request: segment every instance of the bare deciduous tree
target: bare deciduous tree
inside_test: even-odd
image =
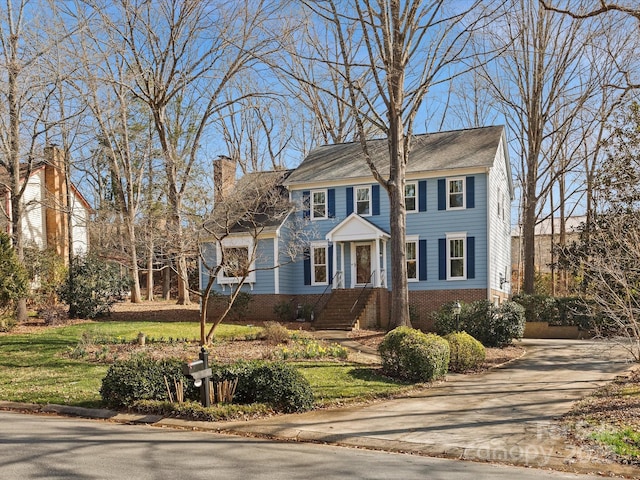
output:
[[[51,27],[51,17],[57,10],[48,7],[47,2],[30,2],[26,0],[8,0],[0,10],[0,75],[3,80],[0,86],[0,169],[0,187],[9,195],[10,211],[5,211],[4,206],[0,207],[5,220],[10,222],[13,246],[21,262],[24,256],[23,218],[25,214],[23,198],[34,163],[40,156],[45,134],[60,118],[49,118],[51,100],[56,88],[56,79],[65,74],[51,69],[55,62],[47,62],[45,58],[71,34],[65,30],[59,31]],[[17,317],[19,321],[25,320],[27,315],[25,298],[17,301]]]
[[[499,22],[492,23],[489,40],[495,49],[504,49],[491,66],[482,68],[485,77],[491,86],[496,99],[501,105],[517,145],[520,158],[516,168],[520,188],[521,216],[521,230],[524,270],[523,291],[532,294],[535,288],[535,226],[541,218],[541,210],[555,182],[571,165],[564,156],[564,147],[576,127],[579,112],[596,91],[598,83],[589,64],[585,59],[585,45],[591,38],[591,32],[580,28],[574,23],[545,10],[542,6],[522,0],[514,0],[503,4],[504,14]]]
[[[304,2],[312,15],[324,19],[331,28],[331,38],[335,45],[337,57],[330,65],[341,85],[346,85],[346,91],[335,90],[336,83],[316,86],[325,94],[335,97],[349,109],[348,117],[352,118],[367,162],[374,178],[385,188],[390,200],[391,257],[392,277],[391,309],[393,326],[410,325],[406,263],[406,211],[404,202],[406,166],[410,151],[415,119],[430,89],[436,85],[447,82],[464,68],[459,68],[465,58],[472,31],[486,18],[480,1],[463,5],[442,1],[357,0],[351,1],[329,0],[322,2]],[[385,162],[379,162],[380,152],[372,152],[366,138],[373,130],[387,136],[388,142]],[[326,63],[324,56],[311,59]],[[383,174],[388,167],[389,174]]]
[[[177,2],[166,0],[155,2],[121,0],[114,3],[95,2],[94,9],[120,44],[124,45],[123,65],[133,80],[128,86],[131,93],[149,108],[156,134],[162,151],[170,220],[169,227],[174,239],[174,254],[178,280],[178,303],[185,304],[190,303],[186,260],[187,248],[183,231],[185,220],[183,206],[185,193],[190,184],[208,129],[215,118],[228,104],[240,99],[224,95],[232,88],[235,79],[257,62],[259,57],[268,53],[277,29],[277,3],[244,1],[240,2],[203,2],[196,0]]]
[[[233,191],[217,202],[213,212],[203,225],[199,242],[201,272],[207,276],[200,293],[202,304],[200,316],[201,340],[202,345],[209,343],[217,326],[226,318],[244,287],[259,270],[273,270],[298,259],[308,244],[308,232],[293,220],[287,222],[286,234],[278,245],[279,258],[262,259],[257,251],[263,234],[270,230],[271,234],[290,216],[294,208],[280,183],[288,171],[274,171],[247,174],[238,182]],[[225,306],[212,322],[207,333],[208,309],[214,285],[223,277],[228,280],[226,284],[231,291],[225,299]]]

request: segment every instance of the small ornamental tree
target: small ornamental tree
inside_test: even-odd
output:
[[[17,300],[26,296],[28,291],[28,282],[26,270],[18,260],[15,251],[12,247],[9,237],[4,233],[0,233],[0,311],[12,308]]]
[[[67,277],[58,292],[60,299],[69,306],[69,318],[86,318],[91,319],[109,313],[113,304],[123,299],[129,287],[129,280],[121,275],[118,266],[112,263],[106,262],[94,256],[80,256],[73,259]]]

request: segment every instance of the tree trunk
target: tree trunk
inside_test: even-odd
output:
[[[163,281],[162,288],[163,288],[162,292],[162,296],[164,300],[170,300],[171,296],[171,271],[170,260],[166,259],[166,264],[162,271],[162,283]]]

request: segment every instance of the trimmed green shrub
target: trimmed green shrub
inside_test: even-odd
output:
[[[483,363],[486,357],[486,352],[484,346],[477,340],[465,332],[455,332],[446,336],[445,338],[449,344],[450,352],[449,371],[456,372],[463,372],[476,369]]]
[[[167,359],[159,361],[147,357],[142,356],[127,360],[118,361],[111,365],[102,381],[100,392],[103,402],[110,408],[126,408],[131,406],[138,400],[168,400],[168,394],[165,382],[165,376],[172,388],[174,379],[178,382],[183,381],[185,392],[185,399],[195,400],[199,398],[198,390],[193,386],[193,382],[187,379],[182,373],[182,359]]]
[[[589,330],[593,325],[595,320],[592,314],[592,310],[586,301],[578,297],[554,297],[543,295],[536,295],[518,294],[513,297],[513,301],[524,307],[525,311],[525,317],[527,322],[539,321],[546,322],[553,326],[577,326],[582,330]]]
[[[123,299],[129,287],[129,280],[121,276],[119,267],[115,264],[106,262],[94,256],[76,256],[72,261],[66,280],[57,292],[63,302],[69,305],[69,318],[86,318],[91,319],[109,313],[113,304]]]
[[[291,365],[280,362],[252,362],[241,368],[245,371],[240,372],[236,396],[237,402],[251,403],[255,402],[268,404],[277,410],[287,413],[305,411],[311,409],[313,405],[313,394],[308,380]]]
[[[466,332],[479,341],[486,347],[502,347],[510,344],[513,339],[522,338],[525,324],[524,308],[514,302],[507,301],[496,307],[490,301],[483,300],[462,305],[458,329]],[[456,321],[451,311],[451,304],[445,304],[435,315],[435,329],[437,333],[444,336],[456,331]]]
[[[407,327],[398,327],[387,334],[379,347],[379,352],[381,356],[383,371],[389,376],[415,382],[424,382],[436,380],[444,377],[448,369],[449,357],[449,346],[446,340],[434,334],[426,334],[418,330]]]

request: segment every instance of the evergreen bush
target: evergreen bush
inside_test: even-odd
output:
[[[449,346],[446,340],[437,335],[424,333],[418,330],[407,327],[398,327],[387,334],[380,345],[379,350],[382,360],[383,371],[389,376],[415,382],[426,382],[436,380],[444,377],[448,369],[449,357]]]
[[[75,257],[72,261],[65,281],[61,286],[58,292],[60,299],[69,306],[69,318],[85,318],[92,319],[110,312],[112,305],[124,298],[130,283],[127,278],[122,277],[118,266],[90,255]]]
[[[182,373],[182,366],[183,362],[179,359],[167,359],[159,361],[143,356],[139,356],[128,360],[118,361],[111,365],[102,381],[100,392],[103,402],[110,408],[129,408],[136,402],[142,400],[151,400],[164,401],[168,400],[168,394],[165,382],[165,376],[171,388],[175,382],[183,381],[185,392],[185,399],[194,400],[199,398],[198,390],[193,386],[193,382],[186,378]]]
[[[18,299],[26,297],[28,290],[28,281],[27,272],[18,259],[14,249],[11,245],[10,239],[8,235],[0,232],[0,309],[7,309],[12,308]]]
[[[503,347],[512,343],[513,339],[523,338],[525,322],[524,308],[515,302],[506,301],[497,307],[487,300],[482,300],[467,304],[462,304],[462,309],[457,327],[458,331],[464,331],[482,343],[486,347]],[[456,321],[451,311],[451,304],[445,304],[435,315],[435,329],[438,334],[445,336],[456,331]]]
[[[482,365],[486,357],[486,352],[484,346],[477,340],[465,332],[453,332],[446,336],[445,338],[449,344],[450,352],[449,371],[456,372],[463,372],[476,369]]]

